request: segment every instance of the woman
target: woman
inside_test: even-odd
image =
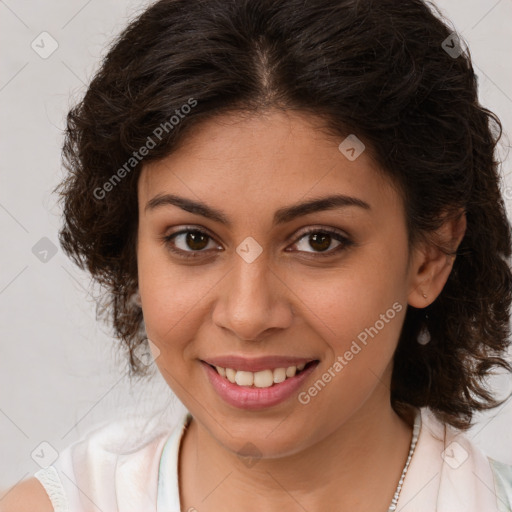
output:
[[[36,472],[20,503],[35,499],[40,510],[101,511],[371,510],[495,512],[512,510],[512,467],[488,457],[464,436],[475,413],[501,404],[481,381],[496,368],[512,371],[504,356],[509,345],[511,233],[500,191],[494,151],[501,129],[498,119],[478,103],[475,73],[458,37],[422,1],[290,0],[162,0],[151,6],[123,32],[109,52],[82,101],[69,112],[63,160],[70,173],[59,189],[65,209],[60,243],[73,260],[107,288],[107,303],[116,335],[124,343],[134,375],[145,375],[148,368],[141,352],[148,347],[161,374],[187,410],[174,429],[140,431],[140,425],[121,421],[99,428],[65,450],[53,466]]]

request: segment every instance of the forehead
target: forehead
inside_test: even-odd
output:
[[[139,200],[143,208],[157,193],[176,193],[225,208],[229,205],[246,211],[251,209],[253,214],[275,206],[335,193],[357,197],[382,208],[396,207],[399,199],[389,179],[365,150],[354,160],[350,160],[338,147],[346,138],[328,135],[321,120],[301,113],[272,111],[263,115],[231,114],[221,115],[198,124],[174,152],[161,160],[144,165],[138,183]]]

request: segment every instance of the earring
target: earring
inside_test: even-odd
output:
[[[417,341],[420,345],[424,345],[428,344],[431,340],[431,336],[425,324],[420,331],[418,336]],[[425,315],[425,321],[429,320],[428,319],[428,315],[426,313]]]
[[[136,291],[133,295],[132,294],[131,301],[132,303],[139,307],[142,307],[141,299],[138,287]]]
[[[423,291],[422,294],[423,298],[427,298],[427,293],[426,295]]]

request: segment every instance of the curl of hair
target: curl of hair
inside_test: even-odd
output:
[[[468,49],[455,59],[441,47],[452,32],[433,5],[420,0],[236,0],[161,0],[148,8],[124,30],[112,44],[81,101],[68,112],[62,159],[68,174],[57,188],[64,206],[60,243],[67,254],[97,282],[106,286],[106,308],[118,340],[127,351],[132,375],[146,375],[145,368],[132,352],[145,342],[142,311],[132,300],[137,287],[136,235],[138,218],[137,181],[143,163],[166,157],[198,122],[228,111],[259,113],[271,108],[296,110],[323,119],[327,131],[341,138],[352,133],[359,137],[401,193],[405,204],[410,248],[419,240],[430,240],[445,216],[465,211],[468,229],[457,251],[453,269],[441,294],[425,311],[408,306],[394,361],[391,388],[391,404],[400,415],[408,406],[427,406],[443,421],[459,429],[470,428],[473,412],[496,407],[499,403],[486,387],[484,379],[497,367],[512,371],[504,356],[509,344],[509,317],[512,292],[510,263],[511,231],[500,190],[495,148],[502,132],[499,118],[478,103],[476,78]],[[114,176],[150,138],[156,146],[118,181]],[[197,104],[171,126],[169,119],[193,99]],[[424,326],[433,340],[421,347],[415,340]],[[160,138],[155,136],[156,127],[167,126]]]

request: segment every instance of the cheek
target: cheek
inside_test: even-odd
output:
[[[375,370],[382,370],[391,358],[397,343],[403,322],[407,305],[407,289],[404,271],[406,260],[398,248],[394,249],[388,245],[382,244],[356,253],[338,268],[322,274],[304,275],[293,286],[294,293],[300,298],[301,314],[312,329],[319,334],[329,348],[331,359],[349,352],[346,357],[352,362],[350,366],[367,365],[375,366]]]
[[[182,351],[189,341],[196,336],[199,323],[204,316],[203,305],[207,302],[208,294],[213,292],[220,277],[198,266],[177,265],[171,261],[165,250],[157,244],[145,243],[143,238],[138,249],[138,270],[139,288],[143,302],[143,311],[146,330],[149,339],[155,343],[165,358],[165,353]]]
[[[377,288],[373,282],[374,288],[370,291],[362,286],[360,281],[354,282],[352,278],[331,288],[328,292],[303,294],[298,290],[298,296],[305,296],[303,314],[313,331],[317,332],[330,348],[332,352],[332,358],[352,350],[364,356],[357,355],[358,361],[368,363],[374,359],[388,359],[392,354],[396,346],[400,332],[406,307],[406,303],[399,293],[391,293],[388,287]],[[358,343],[362,349],[353,348],[354,343]]]
[[[324,361],[316,380],[299,396],[301,404],[313,404],[317,411],[327,411],[323,420],[326,429],[334,428],[341,415],[347,418],[379,388],[381,393],[387,388],[385,375],[394,354],[404,319],[407,305],[399,271],[389,268],[387,273],[382,271],[382,267],[369,267],[361,262],[361,266],[352,265],[350,269],[340,270],[329,279],[317,283],[312,294],[313,287],[304,282],[297,294],[303,301],[304,306],[299,314],[304,316],[313,337],[323,347]],[[339,404],[338,415],[332,415],[333,404]]]

